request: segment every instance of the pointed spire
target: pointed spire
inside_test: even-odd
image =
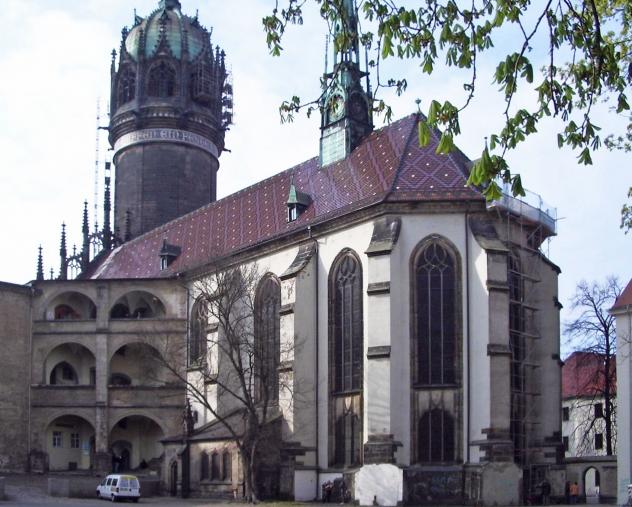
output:
[[[62,228],[60,246],[60,269],[59,280],[67,280],[67,257],[66,234],[66,227],[65,223],[62,223]]]
[[[103,238],[103,249],[107,251],[112,248],[112,234],[110,217],[111,213],[111,204],[110,177],[111,163],[106,161],[105,168],[106,174],[105,179],[104,202],[104,222],[102,234]]]
[[[117,53],[115,49],[112,49],[111,56],[111,74],[115,74],[116,72],[116,59]]]
[[[41,244],[38,249],[38,256],[37,267],[36,280],[41,281],[39,280],[44,280],[43,263],[43,256],[42,252],[43,250]]]
[[[181,4],[179,0],[160,0],[159,3],[159,8],[162,9],[174,9],[176,8],[181,9]]]
[[[81,254],[81,268],[83,272],[86,269],[89,263],[90,259],[90,240],[89,233],[88,210],[88,200],[84,201],[83,219],[82,232],[83,242]]]

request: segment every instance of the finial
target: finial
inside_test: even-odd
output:
[[[421,113],[420,105],[421,103],[421,99],[417,98],[415,101],[416,106],[417,104],[418,113]]]
[[[103,238],[103,249],[107,251],[112,248],[112,238],[111,221],[110,217],[111,213],[111,205],[110,172],[111,163],[106,161],[105,168],[106,175],[105,178],[104,201],[104,216],[102,236]]]
[[[60,247],[60,272],[59,279],[63,280],[67,280],[67,259],[66,236],[66,227],[65,223],[62,223],[62,227]]]
[[[38,249],[38,256],[37,265],[36,280],[41,281],[39,280],[44,280],[43,265],[43,256],[42,252],[43,250],[41,244]]]
[[[48,279],[53,280],[54,280],[54,269],[52,268],[50,268],[50,278]]]

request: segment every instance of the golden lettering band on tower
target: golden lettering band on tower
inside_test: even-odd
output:
[[[174,142],[196,147],[210,154],[216,158],[219,156],[218,150],[214,143],[200,135],[177,129],[161,128],[159,129],[145,129],[129,133],[122,136],[115,142],[114,149],[115,154],[128,147],[133,145],[150,142]]]

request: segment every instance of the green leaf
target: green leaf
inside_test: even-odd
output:
[[[443,133],[440,140],[438,145],[435,151],[438,154],[448,154],[454,149],[453,136],[448,133]]]
[[[431,133],[430,128],[427,123],[428,122],[422,121],[418,121],[418,130],[419,146],[423,147],[428,145],[430,141],[430,137]]]
[[[428,122],[432,125],[436,124],[438,114],[441,108],[441,104],[438,101],[434,100],[431,103],[429,110],[428,117]]]

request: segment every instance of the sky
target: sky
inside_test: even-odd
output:
[[[91,225],[94,220],[94,196],[97,101],[101,104],[100,126],[107,126],[110,52],[120,47],[121,27],[133,25],[134,8],[144,17],[156,7],[159,0],[2,0],[3,43],[0,47],[0,175],[1,281],[24,284],[35,277],[38,245],[42,244],[46,274],[52,266],[58,272],[61,222],[68,225],[69,245],[81,243],[81,221],[84,198],[89,201]],[[217,193],[220,198],[318,154],[319,115],[300,116],[291,124],[280,123],[278,106],[294,95],[311,99],[317,97],[324,66],[326,24],[321,21],[311,2],[303,26],[290,28],[283,41],[284,51],[280,58],[269,56],[260,19],[274,7],[273,0],[181,0],[184,12],[193,16],[198,8],[201,23],[212,30],[212,41],[225,49],[234,85],[235,121],[225,138],[227,151],[220,156]],[[543,245],[543,251],[560,267],[559,298],[563,305],[562,322],[572,318],[569,301],[579,280],[603,280],[610,275],[618,276],[624,285],[632,276],[632,232],[627,235],[620,229],[620,210],[632,181],[632,155],[602,150],[593,155],[594,166],[578,166],[575,153],[557,148],[556,135],[561,125],[553,119],[541,125],[539,132],[508,157],[511,168],[522,175],[524,185],[558,210],[558,235]],[[430,78],[409,62],[386,61],[381,68],[385,75],[395,71],[407,77],[409,88],[400,98],[382,88],[379,92],[394,108],[394,119],[418,110],[414,100],[421,99],[421,110],[426,112],[432,99],[462,102],[465,74],[438,66]],[[455,142],[472,159],[479,157],[486,135],[501,126],[504,103],[491,80],[494,58],[478,61],[479,86],[474,101],[461,117],[462,134]],[[600,105],[594,121],[606,131],[624,124],[605,107]],[[102,201],[103,164],[109,155],[105,132],[100,131],[98,203]],[[509,30],[495,41],[497,56],[517,39]],[[536,42],[531,55],[537,68],[545,62],[546,53]],[[530,103],[532,96],[524,92],[517,99]]]

